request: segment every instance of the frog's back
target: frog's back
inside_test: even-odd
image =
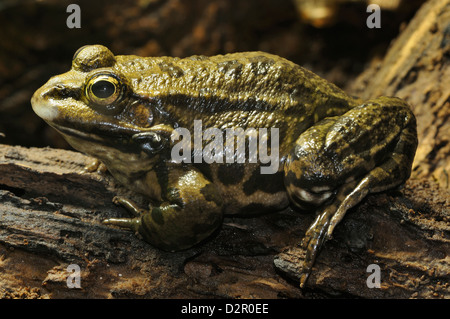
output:
[[[216,127],[220,128],[239,127],[245,128],[278,127],[287,133],[299,133],[316,121],[326,116],[341,114],[347,110],[352,100],[340,89],[311,72],[281,57],[263,52],[244,52],[210,57],[194,56],[182,59],[169,57],[147,58],[128,56],[117,56],[121,73],[139,72],[139,82],[134,91],[155,101],[161,111],[171,115],[171,120],[176,121],[177,125],[192,129],[193,119],[202,119],[204,127]]]

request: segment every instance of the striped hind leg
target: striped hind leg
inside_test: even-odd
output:
[[[393,157],[380,166],[375,168],[359,181],[354,180],[343,185],[338,192],[331,203],[325,206],[318,214],[306,233],[301,243],[301,247],[307,252],[303,262],[300,280],[300,287],[304,286],[317,256],[323,243],[330,239],[336,226],[344,217],[347,211],[359,203],[365,198],[367,194],[387,190],[399,185],[408,177],[403,175],[399,165],[404,161],[404,156],[399,154],[394,154]]]
[[[410,175],[412,163],[417,145],[416,125],[414,116],[405,102],[397,98],[381,97],[354,108],[341,116],[327,118],[319,122],[301,134],[285,163],[285,184],[291,201],[299,207],[305,209],[316,209],[318,213],[316,219],[307,231],[301,245],[306,251],[301,278],[301,286],[304,286],[322,244],[331,237],[334,229],[349,209],[359,203],[367,194],[387,190],[405,182]]]

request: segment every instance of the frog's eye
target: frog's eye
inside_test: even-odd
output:
[[[85,88],[85,92],[86,96],[93,106],[99,111],[106,114],[113,114],[121,111],[121,107],[120,103],[122,99],[124,94],[125,86],[121,84],[120,80],[111,74],[97,74],[90,78]]]

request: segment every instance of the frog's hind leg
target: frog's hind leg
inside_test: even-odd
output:
[[[301,208],[319,208],[317,217],[306,233],[302,243],[306,253],[302,268],[300,286],[304,286],[322,244],[331,237],[334,229],[349,209],[359,203],[367,194],[386,190],[402,184],[409,177],[417,143],[416,123],[413,115],[406,103],[396,98],[380,97],[353,109],[341,116],[324,119],[300,135],[292,152],[287,158],[285,166],[285,185],[292,202]]]
[[[404,160],[403,156],[394,154],[392,158],[380,166],[375,168],[359,181],[354,180],[347,183],[342,186],[335,196],[332,202],[323,208],[307,231],[302,241],[301,246],[306,252],[305,260],[302,266],[302,270],[300,278],[300,287],[304,286],[317,256],[323,243],[330,239],[336,226],[344,217],[347,211],[362,201],[367,194],[382,191],[397,186],[402,179],[393,179],[393,176],[400,177],[401,173],[399,165]]]

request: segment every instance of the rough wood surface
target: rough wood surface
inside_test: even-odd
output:
[[[143,199],[116,185],[108,174],[89,173],[83,174],[79,173],[91,159],[79,153],[63,150],[14,147],[2,145],[0,149],[0,281],[4,287],[0,287],[0,297],[30,296],[22,291],[27,288],[34,296],[51,297],[159,297],[249,297],[274,298],[280,295],[296,297],[301,295],[297,288],[276,275],[272,262],[275,249],[255,240],[245,224],[240,225],[228,220],[216,238],[204,245],[179,253],[168,253],[153,248],[130,232],[102,225],[101,220],[110,217],[127,216],[126,211],[114,205],[111,200],[115,194],[128,196],[139,202],[144,203]],[[73,262],[81,267],[81,289],[69,289],[65,283],[69,274],[65,269]],[[255,228],[262,227],[257,221]]]
[[[198,247],[177,253],[164,252],[153,248],[128,231],[102,225],[101,220],[108,217],[127,216],[125,210],[112,204],[111,199],[116,194],[127,195],[144,204],[144,199],[134,196],[116,184],[108,174],[79,173],[90,159],[79,153],[63,150],[15,147],[0,145],[0,274],[2,285],[0,291],[1,297],[139,297],[154,298],[215,297],[244,298],[294,298],[335,295],[361,297],[382,297],[403,298],[414,297],[449,298],[450,261],[448,255],[450,248],[450,194],[439,190],[437,184],[420,181],[410,181],[402,192],[370,196],[363,204],[352,210],[336,230],[334,239],[326,243],[305,291],[300,291],[296,278],[298,271],[298,257],[304,253],[295,248],[314,216],[288,210],[253,218],[226,218],[219,232]],[[75,263],[81,267],[81,289],[69,289],[66,284],[69,273],[66,266]],[[368,288],[366,282],[369,275],[366,271],[369,264],[378,264],[381,270],[381,288]]]

